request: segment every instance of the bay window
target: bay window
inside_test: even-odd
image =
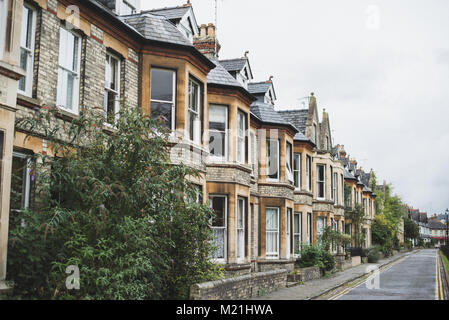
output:
[[[201,88],[199,83],[192,79],[189,79],[189,92],[188,115],[188,120],[187,122],[189,138],[192,142],[199,144],[201,143],[201,93]]]
[[[214,259],[218,261],[223,261],[226,259],[227,241],[227,196],[217,195],[209,196],[210,207],[215,212],[215,216],[212,220],[212,228],[214,236],[214,244],[216,247],[216,251],[213,256]]]
[[[81,38],[76,34],[61,27],[60,29],[59,46],[59,62],[58,73],[57,96],[57,106],[70,112],[78,114],[80,69],[81,43]]]
[[[246,159],[246,142],[247,120],[247,115],[243,112],[239,110],[238,109],[237,120],[237,162],[242,163],[244,164]]]
[[[237,201],[237,260],[242,261],[245,256],[245,240],[246,234],[245,230],[246,212],[246,199],[239,197]]]
[[[266,173],[269,179],[274,180],[278,180],[279,178],[279,159],[280,161],[279,154],[279,140],[275,139],[267,139],[266,141],[267,157],[266,164],[267,162],[267,173]]]
[[[25,76],[20,79],[18,83],[18,89],[19,93],[29,96],[32,96],[33,76],[34,48],[35,40],[36,16],[36,12],[31,8],[24,4],[22,11],[22,19],[21,34],[20,47],[19,66],[26,71]]]
[[[294,217],[294,221],[293,225],[294,227],[293,231],[294,247],[294,252],[295,256],[298,256],[301,250],[302,232],[302,213],[300,212],[295,212]]]
[[[317,168],[317,181],[316,179],[317,187],[317,198],[320,199],[324,199],[325,197],[325,169],[326,167],[327,166],[318,164],[316,168]]]
[[[279,208],[266,208],[266,259],[275,258],[279,258],[279,233],[280,235],[279,228]]]
[[[209,110],[209,149],[212,159],[219,159],[226,160],[228,153],[228,112],[228,107],[219,105],[210,105]]]
[[[163,120],[166,127],[172,130],[175,130],[176,94],[176,75],[175,71],[166,69],[152,68],[151,73],[151,97],[150,114],[152,118],[159,118]]]
[[[301,155],[300,153],[296,153],[294,154],[293,167],[294,165],[293,171],[294,181],[294,185],[297,190],[300,190],[301,188]]]
[[[120,107],[120,60],[116,57],[108,53],[106,56],[105,81],[104,104],[104,108],[106,123],[111,124],[115,124],[116,119],[118,115]]]
[[[291,144],[287,142],[286,145],[286,176],[287,180],[293,183],[294,183],[294,179],[292,169],[292,146]]]

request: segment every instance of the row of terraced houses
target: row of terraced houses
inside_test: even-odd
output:
[[[306,107],[279,111],[273,78],[262,80],[253,74],[248,53],[235,59],[219,60],[220,45],[216,37],[214,24],[198,25],[190,2],[178,7],[142,11],[138,0],[0,0],[0,252],[0,282],[6,279],[6,270],[9,217],[18,209],[35,206],[35,186],[28,170],[32,153],[51,153],[45,137],[15,126],[16,120],[39,112],[43,106],[59,107],[62,122],[77,118],[84,109],[96,110],[105,120],[104,130],[109,130],[122,103],[142,110],[144,114],[167,119],[167,126],[172,129],[171,143],[185,151],[172,158],[174,162],[189,164],[200,170],[201,177],[193,181],[203,192],[203,201],[210,204],[217,216],[212,225],[217,246],[214,260],[224,265],[226,271],[234,275],[280,268],[291,270],[302,244],[316,244],[325,225],[348,234],[355,232],[351,220],[345,218],[345,212],[358,203],[364,207],[365,218],[360,230],[365,235],[364,246],[371,246],[371,225],[375,212],[372,173],[361,170],[355,160],[349,158],[342,145],[333,145],[329,114],[324,111],[319,115],[317,100],[313,93],[308,97]]]

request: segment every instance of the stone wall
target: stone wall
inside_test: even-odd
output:
[[[318,267],[309,267],[307,268],[303,268],[297,269],[301,277],[301,281],[306,282],[306,281],[310,281],[315,279],[319,279],[321,277],[320,268]]]
[[[295,266],[295,261],[285,260],[264,260],[260,261],[257,261],[257,268],[259,272],[264,272],[283,269],[287,270],[289,272],[293,271]]]
[[[277,290],[286,287],[288,270],[275,270],[271,271],[254,273],[233,278],[219,280],[193,285],[190,290],[190,299],[195,300],[223,300],[246,299],[263,295]]]

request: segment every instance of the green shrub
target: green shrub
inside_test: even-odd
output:
[[[162,120],[150,119],[134,109],[122,107],[116,129],[111,132],[103,131],[103,119],[83,113],[78,119],[62,125],[55,110],[41,111],[35,114],[35,118],[22,119],[17,125],[29,132],[44,132],[50,149],[58,156],[36,154],[35,182],[38,187],[40,204],[39,211],[24,210],[11,216],[9,244],[8,278],[15,282],[13,294],[20,299],[188,299],[191,284],[219,278],[220,270],[211,262],[213,233],[209,226],[213,214],[207,205],[203,205],[194,200],[199,196],[198,188],[188,181],[185,177],[198,177],[198,172],[183,165],[173,166],[170,160],[169,130],[164,129]],[[78,266],[80,271],[80,290],[70,290],[66,288],[66,268],[71,265]]]
[[[330,271],[334,269],[335,265],[335,260],[332,254],[328,251],[324,249],[319,247],[309,246],[304,246],[299,259],[297,259],[296,264],[297,267],[302,268],[317,266],[323,271]]]
[[[319,248],[313,246],[307,245],[305,245],[302,249],[300,253],[300,257],[296,261],[296,266],[300,268],[305,268],[310,267],[317,266],[321,267],[320,255],[321,251]]]
[[[378,262],[380,258],[380,254],[379,249],[378,247],[370,247],[367,254],[369,264],[370,263],[374,263]]]
[[[321,250],[320,255],[320,260],[322,264],[322,269],[324,269],[326,271],[330,271],[334,269],[335,265],[335,261],[334,257],[330,252],[325,250]]]

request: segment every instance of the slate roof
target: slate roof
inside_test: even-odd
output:
[[[239,59],[234,59],[220,60],[219,63],[229,72],[237,71],[241,71],[243,69],[247,62],[247,59],[245,58],[237,58]]]
[[[362,192],[370,192],[371,193],[372,192],[371,188],[370,188],[365,185],[364,186]]]
[[[429,228],[434,229],[446,229],[446,225],[442,223],[442,222],[437,219],[430,219],[428,223],[429,227]]]
[[[148,13],[135,14],[137,15],[121,16],[117,18],[121,19],[131,26],[147,39],[164,42],[176,44],[193,47],[192,43],[178,30],[174,24],[165,18],[165,17]]]
[[[256,83],[248,83],[248,91],[253,94],[266,94],[272,85],[272,83],[270,82],[260,82]]]
[[[212,70],[211,70],[207,77],[207,83],[212,84],[223,85],[243,88],[243,86],[225,69],[219,61],[215,60],[210,60],[217,66]]]
[[[370,173],[363,173],[362,171],[361,176],[361,180],[364,185],[368,187],[369,187],[369,181],[371,176]]]
[[[272,105],[258,101],[254,101],[251,106],[251,112],[261,121],[268,124],[271,124],[287,126],[291,128],[296,132],[299,132],[297,128],[292,124],[282,117],[278,111],[276,111]]]
[[[357,180],[353,174],[351,173],[346,169],[344,171],[344,179],[351,180]]]
[[[177,20],[182,18],[188,12],[191,7],[187,6],[183,7],[179,6],[177,7],[170,7],[154,9],[150,10],[142,11],[144,13],[151,13],[164,16],[166,18],[170,20]]]
[[[293,124],[303,135],[305,135],[306,127],[306,123],[308,116],[308,109],[302,109],[298,110],[283,110],[278,112],[282,115],[283,119],[284,118],[289,122]]]

